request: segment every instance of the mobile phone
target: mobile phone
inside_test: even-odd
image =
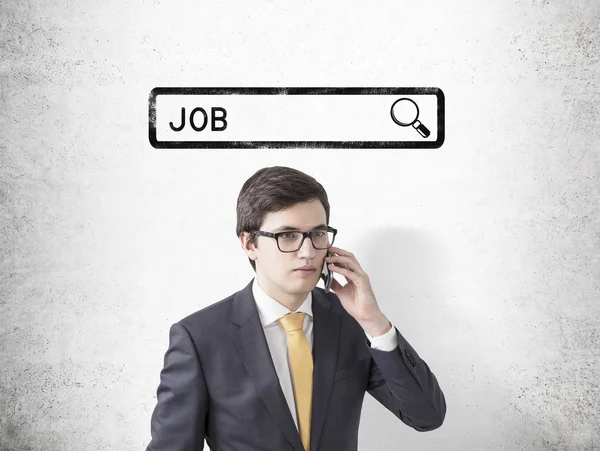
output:
[[[328,268],[328,262],[324,261],[323,265],[322,274],[324,278],[324,287],[325,293],[329,293],[331,285],[333,278],[333,272],[331,272]],[[327,252],[326,256],[331,256],[330,252]]]

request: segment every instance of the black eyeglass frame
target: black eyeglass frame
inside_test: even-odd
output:
[[[301,248],[306,238],[309,237],[314,248],[320,250],[324,250],[329,248],[333,245],[338,230],[329,226],[325,229],[320,229],[307,232],[303,232],[296,230],[289,230],[276,233],[267,232],[263,231],[254,231],[250,234],[255,235],[269,237],[275,239],[279,250],[284,253],[296,252]],[[279,243],[278,237],[287,233],[301,233],[303,236],[299,246],[297,249],[290,251],[285,251],[281,250]],[[317,232],[321,232],[325,230],[328,232],[333,232],[333,237],[329,246],[325,248],[320,248],[315,246],[312,233]]]

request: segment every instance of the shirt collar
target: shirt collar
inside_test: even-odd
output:
[[[265,327],[276,321],[283,316],[289,313],[293,313],[292,311],[265,293],[263,289],[259,285],[255,277],[252,286],[253,295],[255,300],[261,323]],[[312,318],[312,292],[309,292],[303,303],[299,306],[296,312],[303,312]]]

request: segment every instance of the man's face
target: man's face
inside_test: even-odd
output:
[[[257,236],[257,247],[252,247],[253,253],[248,255],[255,260],[256,266],[257,279],[265,292],[275,299],[288,301],[301,300],[316,286],[320,277],[326,249],[318,250],[314,248],[309,237],[305,239],[298,251],[284,253],[280,251],[274,238]],[[259,230],[274,233],[291,229],[305,232],[326,227],[326,214],[324,208],[319,200],[296,204],[282,211],[267,213]],[[311,266],[315,270],[311,273],[302,272],[297,269],[304,266]]]

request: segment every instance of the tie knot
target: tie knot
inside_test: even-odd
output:
[[[303,322],[305,314],[304,312],[298,312],[294,313],[287,314],[280,318],[278,320],[284,328],[287,333],[294,330],[302,330]]]

